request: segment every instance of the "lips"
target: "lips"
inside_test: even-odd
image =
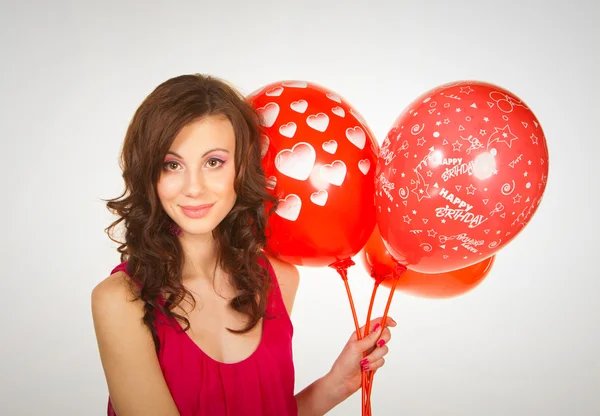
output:
[[[191,211],[195,211],[209,208],[213,206],[215,204],[213,203],[214,204],[209,204],[193,206],[179,206],[183,209]]]
[[[200,218],[206,215],[215,203],[209,204],[190,206],[180,206],[183,212],[187,217],[194,218]]]

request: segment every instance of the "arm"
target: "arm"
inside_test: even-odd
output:
[[[363,372],[375,371],[384,365],[384,357],[389,351],[387,344],[392,337],[389,328],[381,329],[381,317],[371,321],[370,325],[373,329],[370,333],[358,340],[356,332],[353,333],[340,354],[327,374],[310,385],[295,396],[298,404],[299,416],[309,416],[324,415],[359,390],[361,386]],[[388,317],[385,325],[396,326],[395,322]],[[362,327],[360,333],[365,333]]]
[[[340,389],[331,379],[331,375],[326,375],[311,384],[295,396],[298,404],[299,415],[323,415],[345,399],[349,394]],[[299,283],[299,273],[296,266],[283,261],[279,259],[268,255],[268,258],[276,274],[284,302],[289,315],[291,315]]]
[[[359,341],[355,333],[353,333],[340,355],[328,373],[305,388],[295,396],[298,406],[299,416],[309,416],[324,415],[357,391],[361,387],[362,372],[360,363],[364,358],[362,354],[366,352],[369,367],[368,371],[373,371],[384,365],[384,357],[388,351],[387,344],[390,340],[391,334],[388,328],[382,331],[380,327]],[[299,283],[299,272],[295,266],[273,257],[268,256],[278,280],[286,308],[290,317]],[[370,327],[374,328],[381,323],[381,318],[371,320]],[[389,316],[386,325],[395,326],[397,325]],[[376,343],[382,339],[385,343],[376,347]]]
[[[298,416],[307,416],[324,415],[352,395],[352,391],[346,391],[340,383],[336,383],[335,378],[329,373],[323,377],[318,379],[295,395],[298,406]]]
[[[178,410],[172,398],[161,371],[150,332],[143,323],[143,305],[141,301],[132,301],[130,289],[124,273],[118,272],[101,282],[92,292],[91,300],[93,321],[102,365],[104,370],[112,405],[119,416],[155,415],[168,416],[179,416]]]

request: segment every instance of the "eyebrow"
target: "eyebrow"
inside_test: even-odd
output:
[[[214,148],[205,152],[202,156],[203,157],[204,157],[210,153],[216,151],[222,151],[228,153],[230,152],[226,149],[222,148]],[[177,153],[173,151],[168,151],[167,154],[170,154],[175,156],[181,159],[183,159],[183,157]]]

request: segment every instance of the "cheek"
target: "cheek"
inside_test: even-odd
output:
[[[161,199],[166,200],[176,197],[181,191],[182,185],[182,179],[174,175],[166,175],[161,178],[157,185],[157,190],[158,194]]]
[[[215,180],[215,186],[214,190],[218,193],[223,196],[231,196],[233,199],[235,196],[234,184],[235,178],[235,169],[228,169],[222,171],[219,180]]]

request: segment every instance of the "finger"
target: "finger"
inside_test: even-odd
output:
[[[389,316],[386,317],[385,325],[382,326],[387,326],[396,327],[397,325],[396,321],[392,318]]]
[[[373,328],[377,325],[380,325],[384,327],[389,327],[387,326],[393,327],[397,326],[397,324],[395,320],[389,316],[387,318],[386,316],[385,324],[381,322],[383,322],[383,317],[379,317],[370,321],[369,325],[369,329]],[[364,335],[364,331],[365,327],[364,326],[361,330],[361,334],[362,332]]]
[[[384,326],[389,326],[393,327],[397,326],[397,324],[395,320],[392,317],[388,316],[387,316],[385,320],[385,324],[382,324],[383,318],[384,317],[379,317],[371,321],[372,324],[376,324],[378,323]]]
[[[381,335],[383,331],[382,332],[382,327],[378,324],[376,324],[372,331],[361,339],[355,342],[356,346],[360,352],[364,352],[375,346],[377,341]]]
[[[392,335],[390,330],[387,328],[385,328],[382,333],[378,340],[377,339],[377,343],[378,345],[380,341],[383,340],[385,344],[388,344],[391,339]]]
[[[383,317],[379,317],[369,321],[368,328],[369,326],[369,332],[371,332],[378,325],[382,326],[382,323]],[[395,320],[389,316],[386,319],[384,327],[387,326],[395,327],[397,324]],[[360,330],[361,338],[364,337],[365,333],[365,329],[367,328],[367,325],[360,327]],[[356,340],[356,333],[354,333],[353,336]]]
[[[368,336],[364,337],[356,343],[360,352],[364,353],[369,354],[376,348],[381,345],[389,343],[391,339],[391,332],[388,328],[382,329],[377,323],[375,328]]]
[[[368,327],[369,334],[375,330],[380,326],[381,326],[379,322],[382,321],[379,319],[377,320],[373,320],[368,323],[370,324],[360,327],[360,335],[361,339],[365,337],[367,335],[366,333],[367,325]],[[351,335],[354,340],[358,340],[357,334],[356,331]]]
[[[364,359],[360,361],[360,366],[364,368],[365,365],[369,365],[379,360],[385,356],[389,351],[389,349],[387,345],[382,344],[382,346],[376,348],[368,355]]]
[[[385,363],[385,358],[381,358],[373,362],[367,364],[362,367],[363,372],[364,371],[375,371],[382,367]]]
[[[365,357],[370,354],[377,348],[388,344],[391,340],[391,332],[387,328],[383,330],[383,331],[379,338],[375,340],[375,344],[371,346],[366,350],[361,351]]]

